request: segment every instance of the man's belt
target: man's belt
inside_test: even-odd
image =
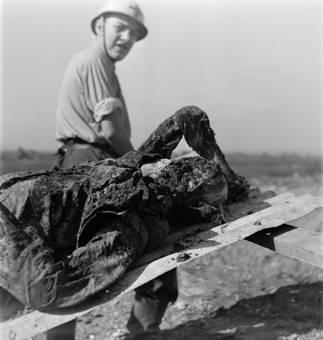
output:
[[[103,151],[109,152],[114,154],[115,153],[112,147],[108,144],[90,143],[83,140],[79,138],[68,138],[70,139],[66,139],[62,142],[65,144],[60,148],[64,151],[71,150],[86,149],[94,147]]]

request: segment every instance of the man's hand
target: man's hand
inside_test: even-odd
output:
[[[120,119],[118,110],[104,117],[101,123],[103,133],[105,138],[110,145],[118,156],[122,156],[130,151],[134,151],[133,146],[129,138],[129,135],[122,123]]]

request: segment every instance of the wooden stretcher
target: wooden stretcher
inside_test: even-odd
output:
[[[323,234],[287,225],[288,222],[296,220],[323,206],[323,196],[315,197],[308,194],[299,197],[295,197],[289,193],[276,196],[273,192],[260,193],[259,189],[252,189],[246,202],[231,204],[228,208],[233,219],[231,222],[216,226],[212,223],[196,225],[169,235],[156,250],[139,258],[128,270],[122,278],[110,289],[99,294],[82,305],[53,313],[44,313],[37,311],[32,311],[27,314],[0,323],[0,334],[3,339],[23,340],[44,332],[47,330],[67,322],[93,310],[96,306],[106,303],[125,294],[134,289],[168,271],[185,263],[244,239],[285,255],[313,265],[323,269]]]

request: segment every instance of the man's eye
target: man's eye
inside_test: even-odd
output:
[[[120,32],[124,30],[125,28],[124,27],[119,25],[115,25],[115,27],[116,31]]]
[[[137,32],[139,31],[131,31],[131,33],[130,33],[133,38],[138,38],[139,33]]]

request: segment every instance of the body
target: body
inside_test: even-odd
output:
[[[4,264],[0,277],[1,285],[22,302],[36,309],[49,310],[76,305],[116,282],[134,260],[144,252],[153,250],[171,230],[186,227],[179,213],[184,210],[188,221],[212,220],[220,210],[209,209],[209,215],[203,213],[203,206],[220,207],[228,202],[243,200],[248,194],[248,186],[242,177],[236,175],[229,167],[215,141],[206,114],[197,108],[189,107],[181,110],[161,125],[136,152],[130,152],[117,160],[110,159],[95,163],[87,163],[67,169],[10,174],[0,177],[0,200],[3,216],[7,216],[8,223],[3,223],[1,244]],[[167,160],[183,135],[201,156],[187,159]],[[13,262],[20,249],[25,249],[22,255]]]

